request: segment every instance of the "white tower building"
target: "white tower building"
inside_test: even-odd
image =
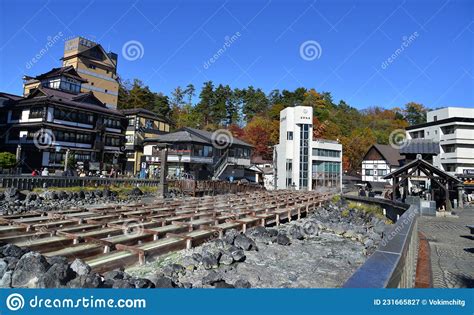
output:
[[[280,112],[280,136],[279,143],[275,149],[274,156],[276,168],[276,183],[277,189],[282,189],[313,190],[324,187],[341,189],[342,185],[342,145],[336,141],[320,139],[313,139],[313,111],[312,107],[306,106],[295,106],[286,108]]]

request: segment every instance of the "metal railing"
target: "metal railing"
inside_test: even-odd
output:
[[[418,219],[418,207],[414,205],[410,206],[387,200],[363,197],[358,197],[358,201],[373,204],[377,204],[384,208],[392,202],[393,209],[400,209],[404,207],[406,209],[389,231],[384,233],[382,240],[377,249],[368,259],[347,281],[343,286],[345,288],[413,288],[415,284],[416,268],[418,253],[418,233],[417,229]]]
[[[60,187],[72,187],[77,186],[81,187],[116,186],[144,186],[155,187],[159,186],[160,181],[155,179],[118,178],[81,177],[71,176],[72,177],[56,176],[44,176],[16,175],[12,176],[8,175],[0,175],[0,188],[16,188],[22,190],[32,190],[35,188]]]

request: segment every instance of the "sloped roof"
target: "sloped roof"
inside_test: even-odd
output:
[[[75,94],[65,92],[60,90],[42,87],[40,86],[39,88],[35,89],[25,98],[17,102],[17,104],[21,105],[34,99],[43,97],[47,98],[51,101],[60,103],[74,107],[81,109],[101,112],[113,115],[123,116],[121,112],[117,110],[107,108],[100,100],[96,98],[94,94],[91,92]]]
[[[436,155],[440,153],[440,149],[439,142],[437,142],[427,139],[412,139],[407,142],[406,146],[405,146],[400,149],[400,153],[403,154],[431,154]]]
[[[120,111],[125,115],[137,115],[142,114],[142,115],[151,117],[155,119],[160,119],[164,121],[168,121],[166,118],[150,110],[149,110],[142,108],[133,108],[129,109],[121,109]]]
[[[377,150],[386,161],[392,166],[397,166],[401,165],[399,161],[405,159],[401,155],[398,149],[394,148],[390,145],[378,144],[373,144],[369,149],[364,157],[364,161],[365,160],[365,156],[373,149]]]
[[[385,179],[390,179],[398,176],[412,168],[416,167],[420,167],[428,169],[432,173],[437,175],[450,181],[458,183],[463,183],[458,178],[434,166],[428,162],[420,158],[414,160],[397,169],[383,177]]]
[[[184,127],[183,129],[187,130],[211,142],[213,141],[213,134],[215,133],[207,131],[189,127]],[[235,144],[245,146],[252,147],[252,145],[239,139],[235,137],[233,137],[232,142],[233,140],[233,144]]]
[[[144,142],[172,143],[179,142],[195,142],[212,145],[214,141],[213,133],[206,131],[188,127],[184,127],[174,132],[162,135],[156,138],[149,138],[144,140]],[[233,137],[232,144],[243,145],[241,146],[253,147],[247,143],[236,138]]]
[[[3,92],[0,92],[0,97],[4,97],[10,99],[8,100],[17,101],[22,99],[25,97],[21,96],[12,94]]]
[[[151,142],[166,143],[189,142],[194,142],[206,144],[210,144],[210,142],[206,141],[200,137],[197,136],[184,130],[174,132],[170,133],[161,135],[159,137],[155,138],[150,138],[144,139],[144,142]]]
[[[73,66],[65,66],[67,67],[54,68],[51,70],[47,72],[34,77],[34,79],[42,81],[41,80],[43,79],[52,77],[56,77],[62,75],[64,75],[72,78],[79,81],[84,82],[88,82],[88,81],[80,76],[77,72]]]

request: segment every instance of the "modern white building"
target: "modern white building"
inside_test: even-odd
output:
[[[304,106],[287,107],[280,112],[280,135],[279,144],[275,146],[274,155],[276,170],[276,189],[315,190],[324,187],[341,189],[342,185],[342,145],[336,141],[317,139],[313,139],[313,111],[312,107]]]
[[[449,107],[431,111],[427,113],[427,123],[412,126],[407,128],[407,139],[425,139],[434,141],[439,143],[440,149],[439,155],[433,157],[433,165],[440,169],[452,174],[468,174],[474,172],[474,108]]]
[[[373,144],[369,149],[365,155],[362,162],[362,181],[373,182],[383,182],[391,184],[391,180],[387,179],[383,179],[384,176],[395,170],[401,166],[400,161],[404,159],[400,154],[399,150],[389,145],[377,144]]]

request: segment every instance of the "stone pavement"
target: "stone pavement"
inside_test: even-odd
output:
[[[458,218],[448,217],[432,217],[424,216],[419,218],[419,231],[423,233],[430,244],[433,287],[438,288],[474,288],[474,237],[466,226],[474,224],[474,207],[463,209],[455,209]]]

